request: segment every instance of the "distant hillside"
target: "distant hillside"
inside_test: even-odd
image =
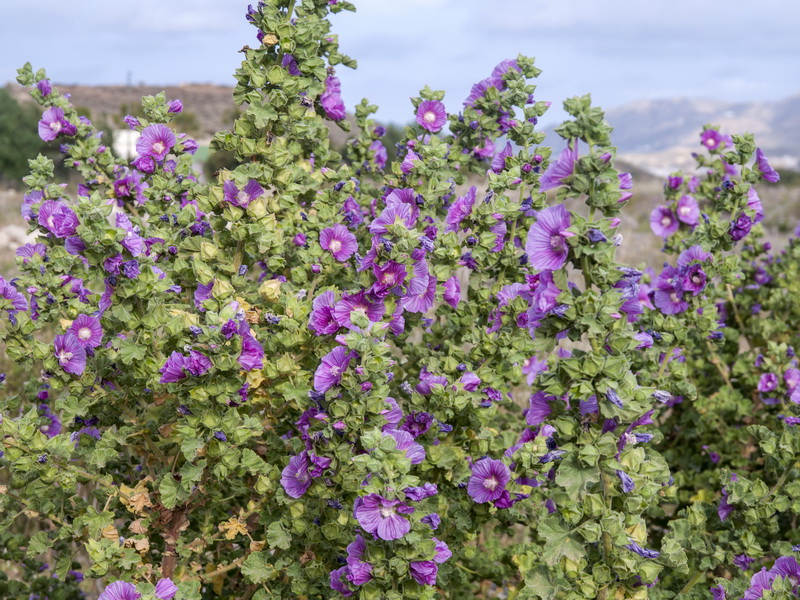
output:
[[[161,87],[157,86],[88,86],[61,84],[55,83],[60,92],[72,94],[71,102],[77,107],[84,107],[90,110],[94,119],[99,120],[104,117],[111,122],[116,122],[120,128],[125,127],[121,119],[124,115],[123,107],[133,108],[141,106],[141,97],[164,91],[168,99],[180,99],[184,107],[184,111],[195,115],[204,134],[210,137],[213,133],[230,127],[232,112],[235,107],[232,97],[232,87],[207,84],[191,84]],[[9,85],[8,88],[18,101],[32,101],[26,89],[16,85]]]
[[[800,170],[800,94],[780,101],[739,103],[713,100],[669,99],[640,101],[606,110],[606,118],[614,128],[613,138],[619,149],[620,158],[649,172],[662,175],[676,169],[693,166],[691,153],[699,150],[699,132],[706,122],[720,125],[724,133],[751,132],[777,168]],[[123,107],[139,107],[142,96],[156,94],[163,90],[169,99],[181,99],[185,112],[195,115],[203,138],[209,139],[214,132],[230,128],[234,109],[231,87],[207,84],[187,84],[175,86],[88,86],[57,84],[62,92],[71,93],[73,105],[90,109],[94,119],[115,122],[122,128]],[[20,101],[31,101],[25,88],[10,83],[6,88]],[[335,146],[341,146],[348,135],[332,124],[331,131]]]
[[[162,87],[146,85],[132,86],[86,86],[55,83],[60,92],[72,94],[71,100],[74,106],[87,108],[97,122],[104,120],[111,123],[116,123],[119,128],[127,127],[122,121],[124,107],[130,110],[141,105],[141,97],[149,95],[155,95],[164,90],[168,100],[180,99],[184,108],[184,113],[192,113],[197,119],[202,138],[210,139],[214,133],[231,128],[236,108],[233,99],[233,88],[228,86],[205,84],[186,84]],[[32,101],[26,89],[16,84],[8,84],[7,88],[18,101]],[[335,145],[339,146],[343,144],[347,135],[336,124],[331,124],[331,134]]]
[[[759,146],[763,148],[775,166],[796,169],[800,166],[800,94],[777,102],[731,103],[720,101],[681,99],[642,101],[607,110],[606,118],[614,128],[614,140],[622,156],[629,162],[652,171],[667,171],[673,168],[692,164],[691,153],[699,150],[699,133],[705,122],[719,125],[724,133],[753,133]]]

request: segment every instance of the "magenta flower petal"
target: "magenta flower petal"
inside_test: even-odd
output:
[[[461,287],[457,276],[454,275],[443,284],[443,295],[444,299],[453,309],[457,309],[461,298]]]
[[[345,348],[338,346],[323,358],[315,373],[314,380],[314,389],[318,392],[325,392],[332,387],[339,384],[343,374],[350,362],[350,358]]]
[[[476,200],[476,196],[477,190],[476,186],[471,186],[467,193],[464,197],[458,197],[456,201],[449,207],[446,219],[447,225],[444,232],[455,232],[459,230],[461,222],[470,215]]]
[[[334,315],[334,311],[336,304],[335,292],[331,291],[327,291],[320,294],[312,303],[312,310],[309,316],[309,322],[308,327],[318,335],[325,335],[335,333],[341,327]]]
[[[414,510],[396,500],[388,500],[377,494],[373,493],[360,498],[355,509],[355,517],[363,529],[369,533],[374,533],[381,539],[388,541],[402,538],[405,534],[409,532],[411,527],[410,523],[399,511],[409,512]]]
[[[439,101],[429,100],[424,100],[419,106],[416,115],[416,120],[418,124],[428,131],[435,133],[441,130],[445,123],[447,118],[447,114],[443,103]]]
[[[173,131],[167,126],[163,124],[153,124],[145,128],[136,144],[136,149],[140,157],[148,157],[158,161],[163,160],[174,146],[176,142],[176,137]]]
[[[577,140],[574,141],[574,150],[568,145],[561,153],[556,161],[550,164],[540,179],[540,191],[544,192],[564,184],[563,180],[572,175],[578,155],[577,148]]]
[[[554,270],[562,268],[566,262],[569,250],[565,239],[571,235],[567,230],[570,225],[570,216],[563,204],[543,209],[537,216],[537,222],[532,225],[529,231],[526,244],[526,250],[531,266],[537,269]]]
[[[660,237],[666,238],[673,234],[678,230],[680,223],[678,219],[669,207],[662,206],[657,206],[652,212],[650,218],[650,224],[653,232]]]
[[[678,202],[676,213],[679,220],[684,223],[691,226],[695,226],[698,224],[700,216],[700,211],[696,200],[690,195],[683,195]]]
[[[358,244],[354,235],[344,226],[340,224],[332,226],[321,231],[319,240],[322,248],[329,251],[338,262],[346,262],[358,249]]]
[[[79,223],[77,216],[67,204],[61,200],[46,200],[40,207],[38,217],[38,223],[45,228],[57,238],[65,238],[75,234]]]
[[[142,597],[136,590],[135,586],[128,582],[118,581],[110,584],[105,589],[100,595],[98,600],[138,600]]]
[[[338,121],[344,119],[346,115],[346,109],[341,97],[341,85],[339,79],[333,75],[329,75],[325,81],[325,89],[320,98],[320,102],[328,118],[334,121]]]
[[[157,582],[155,590],[155,596],[160,600],[172,600],[176,595],[178,591],[177,585],[169,578],[162,578]]]
[[[775,183],[781,180],[778,172],[770,166],[770,165],[761,148],[757,148],[755,157],[756,161],[756,165],[761,174],[762,178],[769,182]]]
[[[73,322],[67,332],[73,334],[79,343],[85,348],[96,348],[101,344],[103,332],[99,319],[81,313]]]
[[[84,348],[76,337],[71,333],[64,334],[55,336],[54,343],[54,353],[64,371],[70,373],[77,375],[81,375],[84,371],[86,364],[86,353]]]
[[[475,502],[480,503],[490,502],[499,498],[505,489],[505,487],[510,480],[510,469],[500,460],[488,458],[483,458],[475,463],[472,468],[472,475],[468,483],[467,491],[470,496]]]
[[[287,495],[293,498],[299,498],[304,495],[312,483],[312,479],[309,470],[309,465],[306,453],[302,452],[301,454],[291,457],[288,465],[283,469],[280,481]]]

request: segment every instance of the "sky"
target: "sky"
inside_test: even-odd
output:
[[[448,0],[354,0],[359,12],[333,15],[334,32],[339,34],[341,50],[359,61],[358,71],[338,67],[345,102],[352,107],[363,97],[380,106],[379,119],[402,123],[414,118],[408,99],[426,85],[446,91],[447,110],[458,111],[472,84],[488,76],[495,64],[519,53],[534,57],[543,72],[537,81],[536,99],[553,101],[555,119],[563,99],[590,92],[596,104],[609,108],[644,99],[683,97],[738,101],[777,100],[800,93],[800,2],[796,0]],[[0,27],[0,83],[13,80],[17,68],[29,60],[35,68],[45,67],[54,82],[78,84],[173,84],[200,82],[229,84],[242,56],[236,52],[245,44],[256,44],[255,31],[243,18],[248,1],[230,0],[2,0]]]

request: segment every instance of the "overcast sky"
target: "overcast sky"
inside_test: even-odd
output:
[[[359,12],[334,15],[334,32],[339,33],[342,50],[359,61],[358,71],[339,68],[345,102],[351,107],[365,96],[381,107],[379,118],[400,123],[414,117],[407,99],[425,85],[448,91],[445,102],[451,112],[459,109],[472,83],[487,76],[498,61],[521,53],[536,57],[536,64],[544,71],[538,81],[537,98],[559,104],[569,96],[591,92],[597,104],[607,108],[640,99],[688,97],[737,101],[774,100],[800,93],[800,0],[454,0],[355,0]],[[14,80],[16,68],[30,60],[35,68],[44,67],[55,82],[89,84],[122,84],[130,76],[133,83],[174,84],[185,82],[232,83],[231,74],[242,58],[237,52],[244,44],[255,44],[255,31],[243,18],[248,1],[230,0],[2,0],[0,11],[0,82]]]

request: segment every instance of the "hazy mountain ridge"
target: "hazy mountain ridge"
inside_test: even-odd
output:
[[[614,128],[613,138],[622,158],[647,170],[660,173],[693,165],[691,153],[700,151],[699,135],[703,125],[709,123],[720,126],[722,133],[752,133],[775,167],[794,168],[800,167],[800,94],[775,102],[733,102],[687,99],[668,99],[641,101],[607,110],[606,119]]]
[[[690,153],[700,151],[699,134],[704,124],[711,123],[720,126],[723,133],[752,133],[775,167],[800,169],[800,94],[779,101],[769,102],[734,102],[684,98],[644,100],[606,110],[606,119],[614,128],[613,139],[619,150],[620,158],[649,172],[662,175],[678,168],[690,168],[695,164]],[[232,97],[233,87],[208,84],[185,84],[174,86],[141,85],[137,86],[89,86],[56,84],[61,92],[71,93],[73,105],[89,109],[94,119],[104,118],[124,128],[122,108],[130,110],[140,105],[142,96],[165,91],[168,99],[181,99],[186,112],[194,114],[204,137],[230,127],[235,108]],[[7,88],[18,101],[32,101],[26,89],[10,83]],[[338,144],[343,143],[347,135],[334,125],[330,131]],[[550,135],[547,144],[551,141],[558,136]]]

